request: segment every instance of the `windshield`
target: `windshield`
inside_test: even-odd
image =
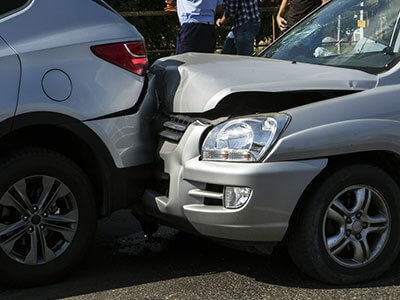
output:
[[[332,0],[331,2],[295,27],[260,54],[262,57],[277,59],[357,69],[375,74],[380,73],[392,67],[400,58],[399,18],[400,0],[372,0],[368,1],[352,0]]]

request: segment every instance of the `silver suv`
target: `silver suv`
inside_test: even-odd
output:
[[[376,278],[388,269],[400,252],[400,134],[400,1],[335,0],[321,8],[289,31],[256,58],[192,53],[161,59],[150,70],[149,94],[156,95],[165,118],[160,136],[158,185],[146,193],[138,212],[151,219],[204,235],[235,247],[266,254],[278,243],[285,242],[295,263],[310,276],[331,283],[348,284]]]
[[[138,31],[101,0],[6,0],[0,6],[0,146],[0,266],[1,278],[11,283],[20,285],[48,283],[67,271],[77,263],[93,239],[97,219],[127,205],[139,193],[148,168],[144,166],[152,161],[152,149],[147,122],[152,118],[153,106],[144,100],[146,81],[147,56],[143,38]]]

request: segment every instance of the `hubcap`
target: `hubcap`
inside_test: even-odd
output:
[[[358,234],[361,233],[362,229],[363,231],[363,226],[361,222],[359,221],[355,221],[352,225],[352,230],[354,234]]]
[[[365,185],[351,186],[339,193],[332,201],[329,205],[324,218],[323,227],[323,235],[325,248],[330,256],[339,264],[346,267],[355,268],[363,266],[368,264],[378,257],[386,244],[389,237],[391,221],[389,208],[383,196],[373,188]]]
[[[69,246],[75,235],[78,223],[78,209],[75,197],[65,184],[58,180],[49,176],[38,175],[25,178],[19,181],[9,188],[6,192],[0,199],[0,247],[10,258],[21,263],[29,265],[39,265],[47,263],[62,255]]]

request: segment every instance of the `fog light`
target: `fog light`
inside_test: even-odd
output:
[[[224,190],[224,207],[230,209],[236,209],[241,207],[245,205],[249,199],[251,195],[252,190],[250,188],[244,187],[234,187],[227,186]]]

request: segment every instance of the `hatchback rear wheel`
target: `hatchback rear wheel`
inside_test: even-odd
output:
[[[88,248],[93,238],[96,225],[96,207],[91,184],[84,172],[74,162],[59,154],[51,151],[40,149],[31,149],[18,152],[14,155],[4,159],[0,164],[1,171],[0,178],[0,267],[2,278],[12,285],[27,286],[49,283],[68,273],[79,261]]]

